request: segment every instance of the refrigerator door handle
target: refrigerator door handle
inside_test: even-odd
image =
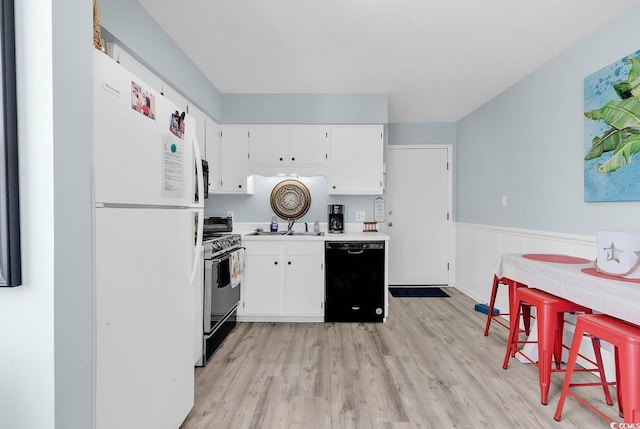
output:
[[[195,209],[198,221],[196,235],[196,243],[194,249],[194,256],[191,273],[190,280],[190,284],[194,284],[193,283],[198,273],[199,262],[202,258],[203,250],[204,250],[202,242],[203,242],[203,235],[204,213],[204,209]]]
[[[202,169],[202,159],[197,138],[194,132],[191,142],[192,141],[194,157],[195,161],[197,177],[197,181],[198,197],[197,207],[204,208],[204,199],[203,195],[204,185],[204,175]]]
[[[190,279],[190,283],[192,285],[198,273],[199,262],[202,257],[203,251],[203,243],[204,209],[204,198],[200,195],[204,189],[204,181],[202,167],[202,160],[198,142],[196,135],[193,132],[191,141],[193,146],[193,152],[197,175],[197,187],[199,194],[195,212],[198,220],[196,234],[196,241],[194,249],[194,256]]]

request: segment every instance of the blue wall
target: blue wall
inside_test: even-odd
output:
[[[254,176],[254,195],[210,195],[206,203],[206,215],[226,216],[227,211],[233,211],[235,220],[239,222],[252,222],[263,223],[262,227],[266,229],[274,213],[271,208],[270,201],[270,195],[273,188],[277,183],[284,179],[283,177],[270,177]],[[365,211],[369,219],[373,219],[374,202],[375,196],[334,196],[328,195],[328,181],[325,177],[317,176],[315,177],[302,177],[298,179],[308,187],[311,197],[311,205],[307,214],[296,222],[296,229],[303,229],[305,222],[312,224],[316,220],[327,223],[327,204],[345,204],[345,216],[348,222],[355,222],[355,211]],[[285,222],[279,218],[277,222]]]
[[[388,97],[384,94],[223,94],[223,113],[222,122],[226,124],[377,124],[386,123],[388,119]]]
[[[640,20],[640,6],[636,6],[591,35],[569,50],[458,122],[454,161],[456,182],[456,221],[462,222],[591,235],[595,235],[598,229],[640,229],[640,203],[584,203],[583,188],[584,149],[583,144],[584,110],[583,80],[585,76],[639,49],[637,24]],[[508,207],[501,207],[501,195],[507,195]]]
[[[414,145],[437,144],[455,144],[456,140],[456,123],[390,123],[388,126],[388,143],[391,145]]]

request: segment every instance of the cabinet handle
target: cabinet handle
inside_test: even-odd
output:
[[[283,161],[283,158],[281,157],[278,159],[281,161]]]
[[[237,186],[241,189],[242,187],[241,183],[240,185]]]
[[[291,161],[295,161],[295,157],[293,157],[292,156]]]
[[[331,188],[336,189],[336,186],[335,185]]]
[[[274,261],[274,265],[278,265],[278,261]]]
[[[288,261],[288,265],[291,265],[292,264],[291,261]]]

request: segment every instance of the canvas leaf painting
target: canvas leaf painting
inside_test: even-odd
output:
[[[585,201],[633,201],[640,200],[640,155],[636,155],[640,150],[640,51],[630,55],[584,78],[584,114],[585,118],[584,135],[585,140],[584,177]]]

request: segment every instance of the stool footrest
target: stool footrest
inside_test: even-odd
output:
[[[601,418],[609,423],[613,423],[614,421],[603,413],[573,391],[567,391],[567,395],[571,396],[586,407],[596,414]],[[560,421],[560,417],[553,416],[556,421]],[[612,405],[611,403],[607,405]]]
[[[570,382],[569,387],[593,387],[598,386],[598,387],[603,385],[603,383],[597,382],[592,382],[590,383],[571,383]],[[612,386],[616,386],[616,382],[606,382],[606,385]]]
[[[562,335],[564,331],[564,313],[581,313],[590,314],[593,310],[540,290],[532,288],[520,288],[516,290],[514,302],[511,306],[511,311],[516,317],[511,318],[509,338],[502,369],[507,369],[510,357],[518,353],[538,368],[538,374],[540,390],[540,402],[546,405],[551,384],[551,374],[558,372],[593,372],[593,369],[584,369],[576,368],[575,355],[572,355],[574,360],[569,360],[566,366],[562,368],[562,354],[563,348],[569,348],[562,344]],[[535,307],[537,314],[538,338],[536,342],[538,347],[538,362],[536,362],[519,349],[517,345],[530,343],[530,341],[520,341],[518,334],[519,315],[524,314],[525,307],[529,312],[531,307]],[[597,339],[592,338],[592,343],[597,362],[595,366],[601,378],[601,383],[607,403],[611,401],[602,366],[600,354],[600,347]],[[583,355],[579,356],[586,359]]]

